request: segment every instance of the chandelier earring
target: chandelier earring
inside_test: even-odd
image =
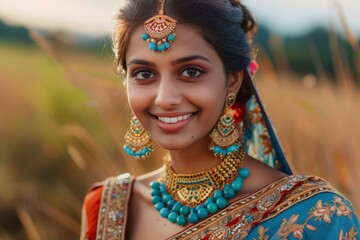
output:
[[[240,135],[238,129],[236,128],[235,121],[231,112],[231,106],[235,103],[236,97],[235,93],[231,92],[226,96],[224,113],[221,117],[216,128],[211,132],[210,136],[212,140],[209,146],[209,148],[213,153],[216,157],[223,159],[230,153],[240,150],[241,145],[240,140]]]
[[[136,116],[132,116],[132,117],[130,121],[130,128],[127,132],[125,136],[125,143],[123,148],[126,153],[132,157],[136,159],[145,159],[154,150],[153,145],[152,139],[146,131],[142,126],[138,119],[137,120]]]

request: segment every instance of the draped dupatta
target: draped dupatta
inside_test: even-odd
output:
[[[271,121],[262,102],[254,82],[252,74],[250,72],[249,68],[244,70],[244,86],[246,92],[250,93],[250,97],[246,104],[246,112],[244,117],[245,131],[245,138],[244,142],[245,146],[245,152],[254,158],[262,161],[271,167],[275,167],[287,174],[291,176],[292,172],[289,165],[281,145]]]

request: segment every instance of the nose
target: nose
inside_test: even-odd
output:
[[[180,104],[182,100],[182,97],[177,85],[175,81],[169,78],[165,79],[161,79],[158,86],[157,93],[155,100],[155,105],[156,105],[161,108],[167,110],[167,109],[171,109]]]

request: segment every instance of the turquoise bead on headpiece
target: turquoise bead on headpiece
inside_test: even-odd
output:
[[[145,21],[144,25],[144,29],[145,33],[142,34],[141,38],[146,41],[150,50],[157,52],[162,52],[170,48],[171,44],[177,38],[174,31],[177,23],[177,21],[170,17],[164,14],[164,0],[160,0],[160,7],[159,14]]]

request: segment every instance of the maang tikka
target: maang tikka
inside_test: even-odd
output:
[[[153,150],[153,146],[152,139],[148,134],[139,121],[136,117],[137,116],[132,116],[132,117],[130,121],[130,128],[127,132],[125,136],[125,138],[124,151],[129,155],[137,159],[145,159]]]
[[[176,26],[177,21],[170,17],[164,14],[164,4],[165,0],[159,0],[160,7],[159,10],[159,14],[150,18],[150,19],[146,20],[144,24],[144,31],[146,32],[141,35],[142,39],[148,43],[149,49],[158,52],[162,52],[170,48],[171,43],[175,40],[175,35],[174,30]]]
[[[231,110],[231,106],[235,103],[236,97],[236,93],[229,93],[226,97],[224,114],[221,117],[216,128],[212,132],[210,135],[212,141],[210,144],[209,149],[213,152],[215,156],[218,156],[223,159],[230,153],[235,151],[239,151],[241,146],[240,139],[240,135],[238,129],[236,128],[235,121],[232,115]]]

